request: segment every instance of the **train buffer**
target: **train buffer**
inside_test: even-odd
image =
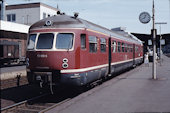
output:
[[[152,77],[152,65],[151,63],[148,67],[143,64],[134,69],[122,74],[119,76],[107,81],[101,85],[96,87],[89,91],[85,92],[71,100],[70,101],[48,111],[50,113],[58,111],[58,112],[67,113],[102,113],[123,112],[170,112],[170,58],[163,56],[163,61],[161,67],[158,63],[157,66],[157,80],[153,80]]]

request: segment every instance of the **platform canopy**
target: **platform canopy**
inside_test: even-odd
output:
[[[17,39],[26,39],[27,37],[27,36],[29,29],[30,26],[21,24],[16,24],[18,23],[4,21],[0,20],[0,35],[1,33],[0,38],[4,38]]]
[[[28,33],[29,27],[31,26],[16,23],[12,22],[8,22],[6,21],[0,20],[0,30],[7,31],[15,32],[22,33]]]

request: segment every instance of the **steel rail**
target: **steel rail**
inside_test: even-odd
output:
[[[50,94],[45,94],[35,97],[32,98],[18,103],[5,107],[1,109],[1,112],[7,111],[14,108],[19,106],[24,105],[29,102],[35,100],[44,96],[48,95]]]
[[[69,101],[70,99],[71,101],[71,98],[67,98],[69,99],[66,99],[60,102],[49,107],[45,109],[40,111],[39,113],[44,113],[56,107],[57,106],[58,106],[64,103]]]

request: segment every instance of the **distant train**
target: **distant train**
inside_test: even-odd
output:
[[[132,35],[122,35],[117,33],[113,31],[79,18],[76,16],[61,15],[57,15],[39,21],[32,25],[29,30],[29,35],[27,47],[27,74],[28,80],[30,84],[34,84],[38,83],[41,87],[49,85],[61,84],[75,86],[83,86],[91,83],[97,80],[106,78],[113,75],[113,74],[127,69],[135,66],[143,62],[143,45],[141,41]]]
[[[3,67],[5,65],[18,64],[22,64],[20,63],[24,64],[25,62],[25,57],[21,57],[20,53],[21,55],[21,52],[19,42],[15,41],[9,41],[5,39],[6,40],[0,40],[0,66]]]

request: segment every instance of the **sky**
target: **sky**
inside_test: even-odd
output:
[[[150,34],[151,32],[152,26],[152,22],[151,20],[148,24],[144,24],[140,23],[139,18],[140,13],[144,12],[148,12],[152,17],[152,4],[153,0],[6,0],[6,3],[10,5],[12,4],[29,3],[40,2],[44,3],[53,7],[57,7],[57,5],[58,5],[61,12],[65,12],[65,14],[69,15],[73,15],[75,11],[79,13],[79,18],[81,18],[89,21],[109,29],[119,27],[125,27],[127,32],[139,33],[144,34]],[[167,24],[163,25],[161,25],[161,34],[170,33],[170,0],[155,0],[155,22],[167,22]],[[160,25],[156,25],[157,26],[155,26],[159,35],[160,32]]]

